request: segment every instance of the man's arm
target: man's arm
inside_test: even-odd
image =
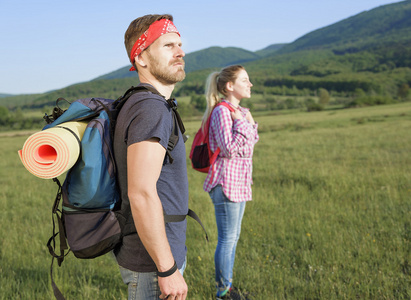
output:
[[[160,144],[157,139],[152,139],[141,142],[129,146],[127,151],[128,187],[128,194],[130,202],[131,210],[136,228],[140,238],[149,254],[155,263],[159,272],[164,272],[172,268],[174,264],[174,259],[167,238],[165,228],[162,205],[157,192],[156,186],[162,167],[166,151]],[[166,295],[176,296],[180,299],[185,299],[187,292],[187,286],[180,272],[176,271],[173,275],[166,277],[159,277],[160,290],[162,291],[162,300]]]

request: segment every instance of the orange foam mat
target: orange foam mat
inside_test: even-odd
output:
[[[82,138],[88,122],[67,122],[59,125],[33,134],[26,140],[21,150],[17,151],[21,160],[26,169],[34,175],[40,178],[49,179],[59,176],[71,168],[77,160],[80,153],[80,148],[79,141]]]

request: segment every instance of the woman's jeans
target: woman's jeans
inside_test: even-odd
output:
[[[239,239],[241,230],[241,224],[245,208],[245,202],[231,202],[224,194],[221,185],[217,185],[209,193],[215,208],[215,213],[218,232],[218,242],[214,257],[215,263],[215,270],[217,293],[224,291],[231,286],[232,282],[234,262],[237,243]]]
[[[149,300],[153,299],[158,300],[161,294],[158,283],[158,278],[156,272],[135,272],[127,269],[120,266],[120,272],[124,283],[128,285],[128,300]],[[180,270],[179,268],[180,273],[183,275],[186,265],[186,260]]]

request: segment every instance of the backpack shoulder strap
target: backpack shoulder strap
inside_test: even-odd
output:
[[[224,101],[221,101],[214,106],[213,110],[218,106],[223,106],[229,109],[231,113],[232,112],[236,110],[228,103]],[[212,114],[211,112],[206,121],[206,131],[207,129],[206,135],[207,140],[208,138],[208,132],[211,121],[211,114]]]
[[[188,138],[184,135],[185,129],[183,122],[177,110],[177,101],[173,98],[167,99],[162,95],[153,87],[146,85],[140,85],[135,87],[133,86],[126,91],[124,95],[118,98],[113,105],[115,109],[116,116],[113,117],[116,118],[121,109],[127,100],[134,94],[139,92],[148,91],[159,96],[163,97],[172,111],[173,123],[172,133],[170,137],[166,151],[166,157],[167,155],[171,164],[173,160],[171,155],[171,151],[173,150],[179,139],[178,129],[179,131],[180,129],[185,143]],[[112,125],[114,126],[114,121]],[[113,131],[114,133],[114,127]]]
[[[228,103],[224,101],[222,101],[218,103],[215,107],[219,106],[223,106],[228,108],[231,112],[232,112],[236,110]]]
[[[210,148],[208,147],[209,156],[211,172],[211,181],[213,180],[214,174],[214,169],[213,165],[221,151],[220,147],[219,149],[218,147],[215,152],[212,152]],[[230,112],[232,112],[236,110],[228,103],[224,101],[222,101],[218,103],[217,104],[213,109],[213,110],[218,106],[223,106],[229,109]],[[211,113],[209,117],[207,120],[206,126],[207,130],[206,140],[208,141],[209,139],[209,128],[211,120]]]
[[[200,224],[203,229],[207,242],[209,241],[208,235],[206,230],[203,224],[198,216],[195,212],[190,209],[189,209],[187,214],[185,215],[165,215],[164,213],[164,219],[166,223],[175,222],[180,222],[187,218],[185,217],[188,216],[192,218]]]

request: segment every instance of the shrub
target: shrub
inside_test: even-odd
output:
[[[297,107],[297,101],[293,98],[288,98],[285,100],[285,104],[287,108],[288,109],[292,109]]]
[[[327,105],[328,104],[330,100],[330,96],[329,92],[325,89],[323,88],[319,88],[318,92],[319,96],[319,103],[323,105]]]
[[[194,106],[197,110],[201,111],[205,111],[207,105],[205,96],[201,95],[199,95],[193,94],[191,97],[190,104]]]
[[[360,107],[378,105],[389,104],[394,102],[393,99],[386,96],[362,96],[357,98],[356,98],[348,103],[347,103],[345,107],[347,108],[356,107]]]
[[[316,103],[312,103],[308,105],[307,106],[307,111],[309,112],[316,111],[320,111],[324,110],[324,106],[322,104]]]

